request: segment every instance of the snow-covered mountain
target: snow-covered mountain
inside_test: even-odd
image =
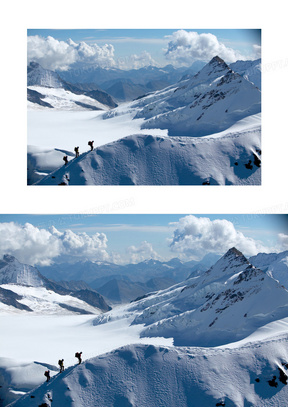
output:
[[[130,302],[144,296],[152,291],[158,291],[174,285],[176,281],[167,277],[163,278],[156,277],[147,281],[146,283],[142,282],[134,282],[127,278],[117,278],[110,280],[102,286],[98,287],[97,291],[107,299],[112,304],[118,303],[122,304]]]
[[[41,287],[45,286],[45,282],[43,277],[36,268],[25,264],[20,263],[14,256],[8,255],[4,255],[2,260],[0,260],[0,284],[17,284],[27,286]]]
[[[134,323],[146,324],[146,328],[142,332],[143,336],[156,336],[173,337],[175,345],[204,346],[216,346],[242,339],[251,334],[256,328],[285,317],[288,315],[288,291],[275,280],[261,270],[252,265],[237,249],[232,248],[207,271],[203,274],[188,280],[184,287],[179,285],[174,290],[171,288],[134,304],[133,310],[141,310],[140,314],[135,318]]]
[[[260,253],[255,256],[251,257],[249,260],[252,264],[264,271],[278,281],[288,289],[288,250],[280,253]]]
[[[102,123],[109,127],[117,120],[117,125],[130,120],[139,127],[139,132],[132,132],[126,137],[120,136],[111,142],[96,146],[95,150],[83,154],[39,181],[39,185],[205,185],[257,185],[261,183],[261,92],[253,83],[234,71],[219,57],[215,57],[196,74],[160,91],[154,92],[133,102],[122,105],[102,114]]]
[[[203,260],[199,262],[195,261],[186,263],[178,259],[173,259],[169,261],[162,261],[150,259],[137,263],[122,265],[106,262],[80,261],[73,264],[69,263],[62,263],[45,266],[39,266],[40,272],[48,278],[56,281],[63,280],[83,280],[93,287],[99,287],[116,278],[120,280],[121,276],[125,279],[134,282],[146,283],[150,280],[154,278],[172,279],[176,282],[181,282],[187,278],[197,265],[201,263],[201,268],[203,265],[203,270],[208,270],[209,266],[204,267]]]
[[[175,85],[146,97],[137,102],[132,106],[140,108],[135,117],[145,119],[142,128],[154,128],[167,129],[170,136],[186,136],[195,137],[204,136],[223,131],[230,127],[238,121],[248,116],[261,112],[261,92],[256,86],[234,71],[220,58],[216,56],[191,79],[184,80]]]
[[[70,161],[68,165],[62,167],[52,172],[38,182],[37,185],[200,185],[204,184],[219,185],[256,185],[261,183],[261,169],[260,116],[255,115],[241,121],[222,134],[212,135],[208,138],[172,137],[145,135],[140,134],[124,138],[97,148],[90,152],[85,153]]]
[[[28,107],[32,109],[54,108],[62,110],[107,110],[117,106],[110,95],[103,91],[99,90],[84,91],[71,84],[66,82],[56,73],[50,70],[42,68],[38,63],[31,62],[27,69],[27,87]]]
[[[79,287],[73,289],[69,289],[46,278],[34,267],[19,262],[14,256],[8,255],[4,255],[3,260],[0,261],[0,309],[13,311],[17,310],[34,311],[38,313],[61,313],[65,312],[86,314],[84,313],[98,313],[107,311],[111,309],[100,294],[91,289],[90,290]]]
[[[19,398],[10,406],[19,407],[30,405],[93,407],[97,405],[106,407],[125,406],[136,407],[144,405],[148,407],[163,406],[188,407],[235,406],[274,407],[287,405],[288,392],[288,291],[268,274],[256,267],[238,249],[232,248],[207,271],[167,289],[149,295],[145,298],[90,319],[86,316],[69,316],[73,321],[61,318],[51,322],[51,317],[42,316],[36,329],[43,331],[41,350],[26,348],[30,356],[23,362],[0,357],[0,395],[6,405],[14,399]],[[35,319],[26,313],[25,320],[17,322],[23,326],[22,341],[30,338]],[[10,330],[15,320],[14,315],[7,320],[3,314],[0,321],[5,328],[3,334],[5,356],[7,351],[6,329]],[[73,360],[75,345],[77,351],[81,340],[81,348],[84,352],[84,362],[77,366]],[[65,372],[57,374],[57,368],[54,364],[61,354],[65,359]],[[51,323],[62,328],[52,333],[54,340],[45,342],[46,334],[51,331]],[[52,379],[47,384],[43,375],[47,367],[51,372]],[[149,328],[155,329],[150,332],[156,338],[144,336]],[[175,345],[183,338],[184,346],[172,346],[172,337]],[[19,390],[30,391],[20,398]],[[273,264],[277,256],[272,254],[269,261]],[[262,263],[269,263],[260,255]],[[174,258],[170,266],[177,263]],[[170,334],[169,338],[160,337]]]
[[[236,61],[235,63],[231,63],[229,66],[230,66],[232,70],[238,73],[246,79],[253,83],[256,86],[260,89],[261,89],[261,59],[256,59],[258,60],[250,61]]]
[[[159,406],[188,407],[199,406],[203,407],[222,406],[230,407],[234,406],[241,407],[248,406],[263,407],[286,406],[288,394],[287,381],[288,368],[287,361],[287,333],[267,339],[263,334],[247,343],[225,348],[187,348],[134,344],[125,346],[86,361],[79,366],[70,367],[65,371],[22,397],[10,406],[25,407],[32,402],[40,406],[91,407],[98,406],[113,407],[118,406],[136,407],[140,406],[151,407]]]
[[[147,88],[147,83],[155,81],[163,81],[166,83],[171,84],[177,82],[183,75],[186,70],[185,68],[175,68],[171,65],[166,65],[168,66],[160,68],[153,66],[149,66],[138,69],[124,70],[114,68],[110,69],[98,67],[72,67],[67,71],[58,72],[59,76],[66,81],[76,84],[81,80],[82,83],[92,83],[96,84],[103,89],[107,91],[112,85],[122,81],[128,80],[137,86],[142,86]],[[197,73],[199,65],[191,67],[190,72]]]
[[[51,88],[64,88],[64,83],[57,73],[47,69],[45,69],[39,64],[35,62],[31,62],[27,68],[27,86],[39,86]]]

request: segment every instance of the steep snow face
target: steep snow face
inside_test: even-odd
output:
[[[285,251],[281,253],[272,253],[268,254],[264,253],[260,253],[252,257],[248,260],[254,265],[260,268],[275,279],[277,280],[287,288],[288,288],[288,251]]]
[[[173,87],[167,88],[143,99],[132,106],[139,109],[134,118],[144,118],[145,122],[142,124],[142,128],[154,128],[167,129],[169,136],[183,136],[198,137],[207,135],[225,130],[244,117],[256,114],[261,111],[261,92],[257,87],[243,77],[231,70],[225,62],[218,57],[214,57],[202,70],[191,79],[185,80]]]
[[[32,400],[37,406],[44,402],[49,406],[71,406],[86,407],[103,406],[107,407],[124,406],[130,407],[143,406],[149,407],[162,406],[188,407],[199,406],[208,407],[215,406],[232,406],[243,407],[247,405],[271,407],[286,405],[288,393],[287,382],[287,335],[274,340],[254,343],[234,349],[174,348],[165,346],[143,345],[129,345],[89,360],[78,366],[70,368],[54,377],[49,384],[45,383],[15,402],[14,407],[26,407]]]
[[[252,116],[250,120],[246,119],[244,123],[240,123],[233,130],[214,135],[208,138],[160,137],[149,135],[133,135],[95,149],[94,151],[83,154],[66,165],[39,181],[39,185],[57,185],[62,184],[73,185],[191,185],[212,184],[216,185],[247,184],[261,184],[261,178],[260,164],[261,160],[260,137],[260,116]]]
[[[38,86],[52,88],[63,88],[63,83],[61,79],[58,74],[50,70],[42,68],[39,64],[35,62],[31,62],[29,66],[27,68],[27,86]]]
[[[214,266],[201,276],[187,281],[187,285],[178,291],[170,289],[170,297],[163,297],[163,292],[158,296],[142,300],[139,305],[139,310],[142,310],[134,320],[134,323],[146,324],[147,328],[142,331],[143,336],[156,336],[173,337],[175,345],[216,346],[241,339],[254,332],[257,328],[275,320],[286,317],[288,312],[288,292],[275,280],[259,269],[253,267],[242,254],[234,248],[228,251]],[[136,303],[133,309],[137,309]]]
[[[43,279],[41,275],[38,270],[34,267],[20,263],[15,257],[8,255],[4,255],[3,259],[0,263],[0,284],[18,284],[26,286],[42,287],[44,284]]]

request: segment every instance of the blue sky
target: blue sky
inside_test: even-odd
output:
[[[44,260],[58,261],[63,260],[69,255],[76,258],[83,256],[92,260],[106,260],[120,263],[135,262],[151,258],[162,260],[178,257],[185,261],[192,259],[199,259],[209,252],[213,252],[222,254],[234,245],[249,256],[262,251],[267,252],[282,251],[288,249],[288,215],[264,215],[260,214],[226,215],[191,215],[187,214],[153,215],[94,215],[76,214],[74,215],[0,215],[0,242],[4,252],[10,249],[10,254],[22,257],[29,263],[35,263],[35,260],[29,262],[29,250],[32,257],[39,259],[42,246],[47,250],[52,240],[50,251]],[[53,254],[53,250],[57,250],[57,256]],[[51,227],[55,229],[51,235]],[[37,247],[39,252],[36,257]],[[30,226],[24,226],[28,222]]]
[[[38,57],[42,59],[35,61],[44,64],[52,64],[53,51],[58,64],[57,69],[61,69],[60,58],[60,47],[56,42],[48,44],[47,37],[53,37],[60,44],[66,43],[69,38],[76,44],[83,42],[89,46],[89,62],[93,61],[90,56],[94,53],[93,63],[100,63],[98,58],[101,53],[101,64],[104,64],[104,55],[107,59],[106,63],[113,61],[116,66],[122,67],[126,64],[127,68],[132,66],[131,56],[135,66],[135,57],[138,64],[158,64],[163,67],[169,63],[176,65],[180,63],[188,66],[198,59],[209,61],[216,53],[230,63],[237,59],[255,59],[259,57],[261,46],[261,29],[187,29],[108,29],[81,29],[27,29],[27,37],[40,36],[42,41],[28,42],[28,62],[32,54],[34,59]],[[100,49],[107,44],[113,46],[113,54],[104,54]],[[44,60],[40,48],[46,52],[49,48],[49,59]],[[79,57],[83,63],[83,52]],[[65,50],[67,56],[70,50]]]

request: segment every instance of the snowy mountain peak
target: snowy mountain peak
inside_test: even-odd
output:
[[[63,84],[61,79],[58,74],[50,70],[46,69],[45,69],[39,64],[35,62],[30,62],[29,66],[27,68],[27,86],[38,86],[52,88],[63,88]]]
[[[243,252],[241,252],[237,249],[234,247],[232,247],[232,248],[228,250],[226,254],[225,253],[224,257],[237,256],[235,257],[242,256],[244,257],[242,253]]]
[[[7,254],[6,253],[3,257],[3,261],[7,262],[7,263],[15,261],[17,261],[17,260],[14,256]]]
[[[220,56],[217,56],[213,57],[209,63],[211,65],[215,63],[219,63],[224,64],[227,66],[227,65],[224,60],[219,57]]]
[[[202,275],[189,279],[185,287],[175,286],[154,296],[139,302],[138,310],[143,312],[135,317],[134,324],[145,324],[146,328],[142,332],[142,336],[152,337],[156,336],[173,337],[175,345],[202,346],[217,346],[226,343],[239,340],[254,332],[255,328],[279,319],[287,317],[288,303],[288,291],[275,280],[260,269],[250,264],[243,254],[235,248],[231,248],[210,270]]]
[[[208,277],[203,281],[206,285],[208,281],[215,280],[224,276],[226,279],[228,275],[233,275],[242,271],[250,264],[244,255],[237,249],[234,247],[227,251],[225,255],[220,258],[205,274]]]
[[[3,256],[3,261],[0,262],[0,284],[19,284],[25,286],[41,287],[45,285],[42,277],[38,270],[34,267],[24,264],[20,263],[16,258],[7,254]]]

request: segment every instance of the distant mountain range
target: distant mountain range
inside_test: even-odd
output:
[[[120,102],[131,101],[137,98],[158,90],[163,89],[181,80],[191,78],[207,64],[202,61],[195,61],[190,68],[176,68],[171,65],[168,65],[162,68],[150,66],[138,69],[126,70],[92,67],[72,68],[66,71],[58,71],[54,72],[43,68],[36,62],[31,62],[27,69],[27,87],[36,86],[52,88],[62,88],[75,94],[80,95],[82,90],[84,95],[112,108],[117,104],[114,101]],[[253,61],[238,61],[229,65],[233,70],[252,82],[261,89],[261,59]],[[44,94],[36,95],[34,91],[28,88],[28,100],[43,106],[50,107],[54,106],[43,103]],[[93,105],[89,106],[89,102],[86,109],[93,109]]]
[[[60,77],[57,73],[47,69],[42,68],[41,65],[35,62],[31,62],[27,68],[27,93],[28,101],[34,104],[46,107],[53,108],[80,109],[91,110],[103,110],[116,107],[117,105],[110,95],[103,91],[94,87],[93,89],[87,90],[68,83]]]
[[[105,312],[111,309],[107,304],[101,295],[87,286],[67,283],[57,283],[45,277],[34,267],[19,262],[14,256],[4,255],[3,260],[0,261],[0,282],[1,286],[0,297],[0,302],[12,307],[28,311],[37,311],[42,310],[43,313],[50,306],[50,312],[62,312],[63,309],[76,314]],[[53,292],[53,296],[48,294]]]

